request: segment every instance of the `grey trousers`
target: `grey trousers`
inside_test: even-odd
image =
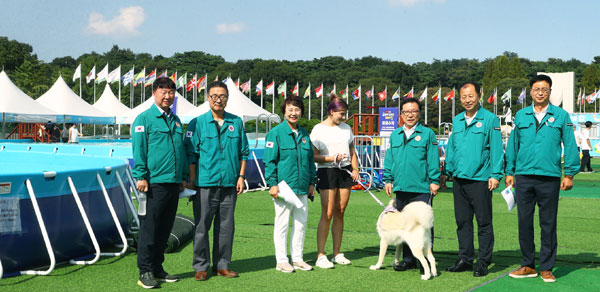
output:
[[[213,240],[213,255],[212,257],[213,269],[220,270],[228,269],[228,267],[231,262],[234,231],[234,215],[237,195],[234,187],[200,187],[194,199],[193,204],[194,219],[196,226],[193,250],[193,265],[194,271],[206,271],[210,265],[209,231],[214,219]]]

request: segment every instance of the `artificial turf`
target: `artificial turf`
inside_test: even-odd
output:
[[[240,273],[240,278],[230,279],[214,276],[203,282],[193,280],[192,259],[192,244],[187,245],[176,253],[166,254],[165,270],[182,277],[179,282],[162,284],[162,290],[185,291],[201,290],[220,291],[384,291],[396,290],[417,291],[466,291],[477,287],[482,290],[506,291],[510,290],[547,291],[600,291],[600,234],[597,229],[600,224],[600,189],[596,186],[600,180],[600,173],[579,175],[575,177],[575,190],[589,188],[576,197],[568,196],[569,192],[561,192],[558,217],[558,252],[555,268],[558,283],[543,283],[541,279],[512,279],[504,275],[519,266],[521,257],[518,241],[516,209],[509,213],[499,192],[493,196],[495,243],[493,263],[490,267],[490,275],[475,279],[470,272],[448,273],[443,270],[453,264],[457,257],[457,241],[451,190],[441,191],[433,202],[435,218],[434,253],[441,276],[429,281],[421,281],[418,270],[397,273],[390,267],[393,257],[393,248],[389,247],[382,271],[371,271],[368,267],[377,261],[379,241],[374,225],[382,209],[366,192],[353,192],[346,213],[344,237],[342,250],[353,263],[349,266],[336,266],[333,270],[298,271],[292,274],[286,274],[276,271],[272,236],[274,215],[273,204],[267,192],[244,193],[238,200],[236,212],[236,229],[232,264],[230,268]],[[115,258],[103,258],[96,264],[89,266],[60,265],[48,276],[20,276],[0,279],[0,291],[118,291],[143,290],[136,285],[138,275],[135,252],[129,252],[126,256]],[[314,265],[316,253],[316,227],[321,213],[318,194],[315,201],[309,204],[309,222],[305,242],[304,257],[307,262]],[[191,204],[181,199],[178,212],[192,217]],[[535,242],[539,251],[539,230],[536,217]],[[380,199],[387,202],[387,196],[382,192],[375,192]],[[331,254],[331,237],[325,250]],[[595,168],[600,170],[600,165],[595,163]]]

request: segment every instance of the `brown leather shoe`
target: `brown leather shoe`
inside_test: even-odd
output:
[[[218,270],[217,274],[220,276],[226,277],[229,278],[234,278],[239,276],[238,273],[228,269],[223,269],[225,270]]]
[[[196,271],[194,278],[198,281],[203,281],[207,280],[207,272],[205,271],[198,271],[197,273]]]
[[[554,275],[553,275],[551,270],[546,270],[548,271],[541,271],[541,278],[542,278],[544,282],[556,282],[556,279]]]
[[[529,278],[536,277],[538,276],[537,272],[534,268],[526,267],[528,266],[523,266],[518,269],[510,273],[509,274],[510,277],[515,278]]]

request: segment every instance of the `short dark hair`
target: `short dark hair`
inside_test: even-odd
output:
[[[548,83],[551,89],[552,85],[552,80],[548,75],[540,74],[539,75],[535,75],[535,76],[531,78],[530,83],[530,88],[532,87],[534,83],[541,81],[544,81]]]
[[[224,88],[226,91],[227,95],[229,95],[228,87],[227,86],[224,82],[220,81],[214,81],[210,83],[207,88],[206,93],[209,93],[212,88],[217,87]]]
[[[480,86],[473,82],[466,82],[460,86],[459,91],[459,96],[460,94],[460,90],[470,85],[472,85],[474,87],[478,97],[479,97],[480,93]]]
[[[155,80],[153,84],[153,91],[157,90],[159,88],[167,89],[171,89],[176,90],[176,86],[174,81],[167,77],[160,77]]]
[[[291,105],[295,106],[300,108],[301,112],[301,117],[304,113],[304,106],[303,102],[301,98],[296,96],[288,96],[281,105],[280,108],[281,112],[285,115],[285,109],[288,104]]]
[[[421,111],[421,105],[418,99],[416,98],[405,98],[407,99],[403,99],[400,104],[400,110],[402,111],[404,105],[408,103],[416,103],[418,106],[419,111]]]
[[[586,128],[590,128],[592,126],[592,122],[591,121],[587,121],[583,124],[585,124]]]

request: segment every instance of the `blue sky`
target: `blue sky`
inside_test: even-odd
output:
[[[57,57],[76,56],[93,51],[104,53],[115,44],[138,53],[144,52],[169,56],[176,52],[196,50],[222,56],[228,61],[257,58],[267,59],[308,60],[325,56],[340,56],[354,58],[370,55],[411,64],[417,62],[430,62],[434,59],[473,58],[483,60],[509,50],[531,60],[545,60],[551,57],[566,59],[575,58],[589,64],[593,57],[600,54],[600,33],[597,14],[600,10],[600,1],[549,1],[423,0],[403,0],[285,1],[265,0],[243,1],[192,1],[188,0],[168,1],[143,1],[25,0],[13,1],[3,0],[0,16],[0,35],[30,44],[39,58],[47,62]]]

